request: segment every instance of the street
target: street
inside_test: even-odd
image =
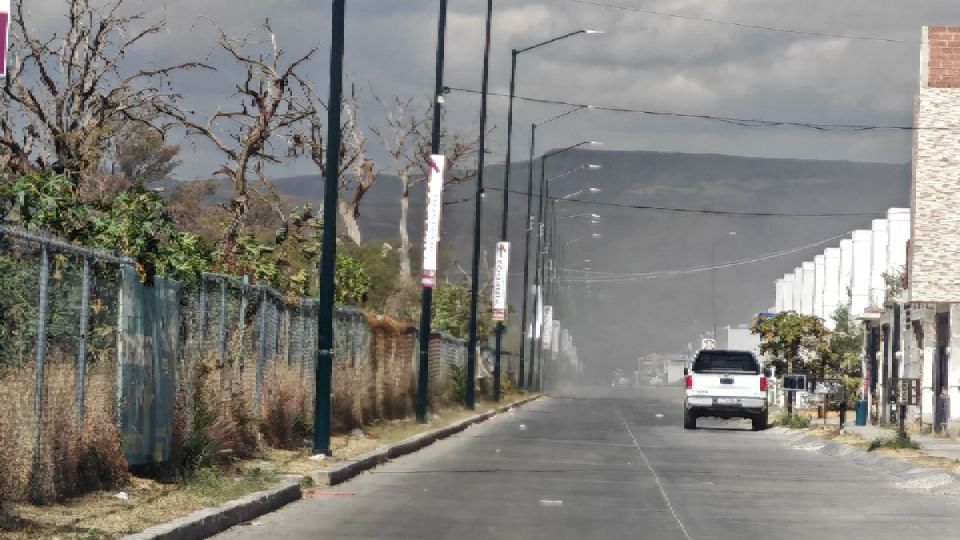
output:
[[[814,452],[788,447],[783,436],[770,431],[755,433],[736,421],[701,419],[696,432],[681,429],[681,389],[652,388],[624,391],[615,397],[545,398],[386,465],[339,486],[324,488],[281,510],[217,536],[222,539],[376,538],[463,539],[510,538],[576,539],[593,538],[692,539],[899,538],[957,538],[960,496],[907,492],[894,486],[895,477]]]

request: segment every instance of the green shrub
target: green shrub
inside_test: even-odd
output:
[[[450,364],[450,367],[452,383],[453,399],[458,403],[462,403],[465,401],[466,385],[467,376],[465,366],[460,366],[456,364]]]
[[[811,421],[809,417],[802,415],[791,414],[784,413],[778,420],[778,425],[794,429],[802,429],[810,427]]]
[[[891,437],[883,437],[875,439],[869,445],[868,451],[873,451],[880,448],[903,449],[919,449],[920,447],[918,443],[914,441],[907,435],[902,436],[898,435]]]

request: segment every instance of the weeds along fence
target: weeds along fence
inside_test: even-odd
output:
[[[263,444],[287,448],[300,447],[311,434],[314,410],[314,368],[317,349],[317,306],[312,299],[286,297],[273,289],[224,275],[204,274],[193,288],[159,276],[143,284],[132,261],[21,230],[0,225],[0,392],[7,404],[0,412],[0,497],[47,502],[84,491],[115,486],[126,480],[128,466],[204,459],[203,453],[244,457]],[[418,347],[416,328],[404,322],[350,308],[336,309],[333,408],[334,428],[343,431],[380,419],[404,418],[413,412]],[[465,343],[445,335],[432,336],[430,376],[434,404],[454,397],[449,365],[464,365]]]

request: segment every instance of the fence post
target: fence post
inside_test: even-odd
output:
[[[302,298],[300,301],[300,343],[299,348],[301,379],[305,372],[306,360],[304,357],[307,352],[307,348],[305,347],[306,341],[306,317],[304,312],[305,310],[305,303]]]
[[[261,289],[260,293],[259,312],[259,329],[257,359],[257,366],[255,396],[255,403],[257,414],[261,414],[261,404],[262,388],[264,380],[264,370],[266,337],[266,318],[267,298],[266,291]]]
[[[77,363],[78,364],[77,401],[76,405],[78,426],[82,424],[85,414],[85,392],[89,326],[90,282],[91,275],[90,258],[85,256],[83,260],[83,268],[81,302],[81,311],[79,324],[80,338]]]
[[[226,359],[226,280],[222,278],[220,280],[220,314],[219,337],[219,357],[221,367],[225,365]]]
[[[206,352],[206,346],[207,305],[208,299],[205,276],[201,276],[200,280],[199,301],[200,306],[199,307],[198,322],[199,330],[199,351],[202,359]]]
[[[244,275],[242,279],[241,292],[240,313],[238,327],[240,333],[239,342],[239,370],[241,387],[245,393],[246,390],[243,377],[245,369],[245,354],[244,346],[246,342],[245,338],[246,334],[246,314],[248,301],[247,296],[247,291],[249,283],[249,277]]]
[[[45,361],[47,342],[47,324],[49,296],[49,249],[45,242],[41,247],[41,265],[39,281],[39,297],[37,331],[37,339],[35,361],[36,378],[35,383],[35,414],[37,422],[34,451],[34,465],[39,465],[41,458],[41,439],[43,428],[45,378]]]

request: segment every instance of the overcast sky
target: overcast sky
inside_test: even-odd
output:
[[[508,87],[510,48],[520,48],[576,29],[593,28],[609,32],[604,35],[582,35],[521,56],[518,95],[608,106],[726,116],[838,123],[910,124],[919,68],[919,44],[814,36],[621,10],[567,0],[494,0],[491,89],[504,93]],[[910,159],[910,133],[882,131],[851,134],[832,134],[795,128],[747,128],[703,121],[584,110],[543,130],[543,147],[567,145],[586,139],[602,140],[608,148],[720,153],[757,156],[904,162]],[[955,0],[597,0],[601,3],[746,24],[814,32],[919,41],[923,24],[960,24]],[[171,30],[138,50],[131,60],[163,62],[201,57],[216,47],[211,20],[234,34],[244,33],[269,16],[284,48],[294,54],[320,44],[322,52],[307,70],[326,95],[330,1],[326,0],[130,0],[131,5],[168,20]],[[347,67],[352,82],[383,95],[429,99],[432,90],[438,0],[348,0]],[[451,87],[480,88],[485,0],[450,0],[446,83]],[[178,83],[188,102],[200,109],[210,109],[229,93],[229,68],[218,74],[202,73],[179,77]],[[458,94],[448,97],[450,121],[459,126],[477,125],[479,96]],[[180,178],[210,174],[216,161],[204,146],[187,150]],[[505,99],[491,98],[490,122],[498,128],[493,145],[494,161],[503,160],[506,116]],[[561,108],[520,103],[517,110],[517,125],[525,126],[560,112]],[[61,15],[63,3],[53,0],[27,2],[34,14],[48,22]],[[366,121],[373,124],[381,114],[368,99]],[[526,156],[525,127],[514,151]],[[309,172],[307,164],[296,164],[285,173]],[[213,56],[211,61],[224,67],[222,54]]]

